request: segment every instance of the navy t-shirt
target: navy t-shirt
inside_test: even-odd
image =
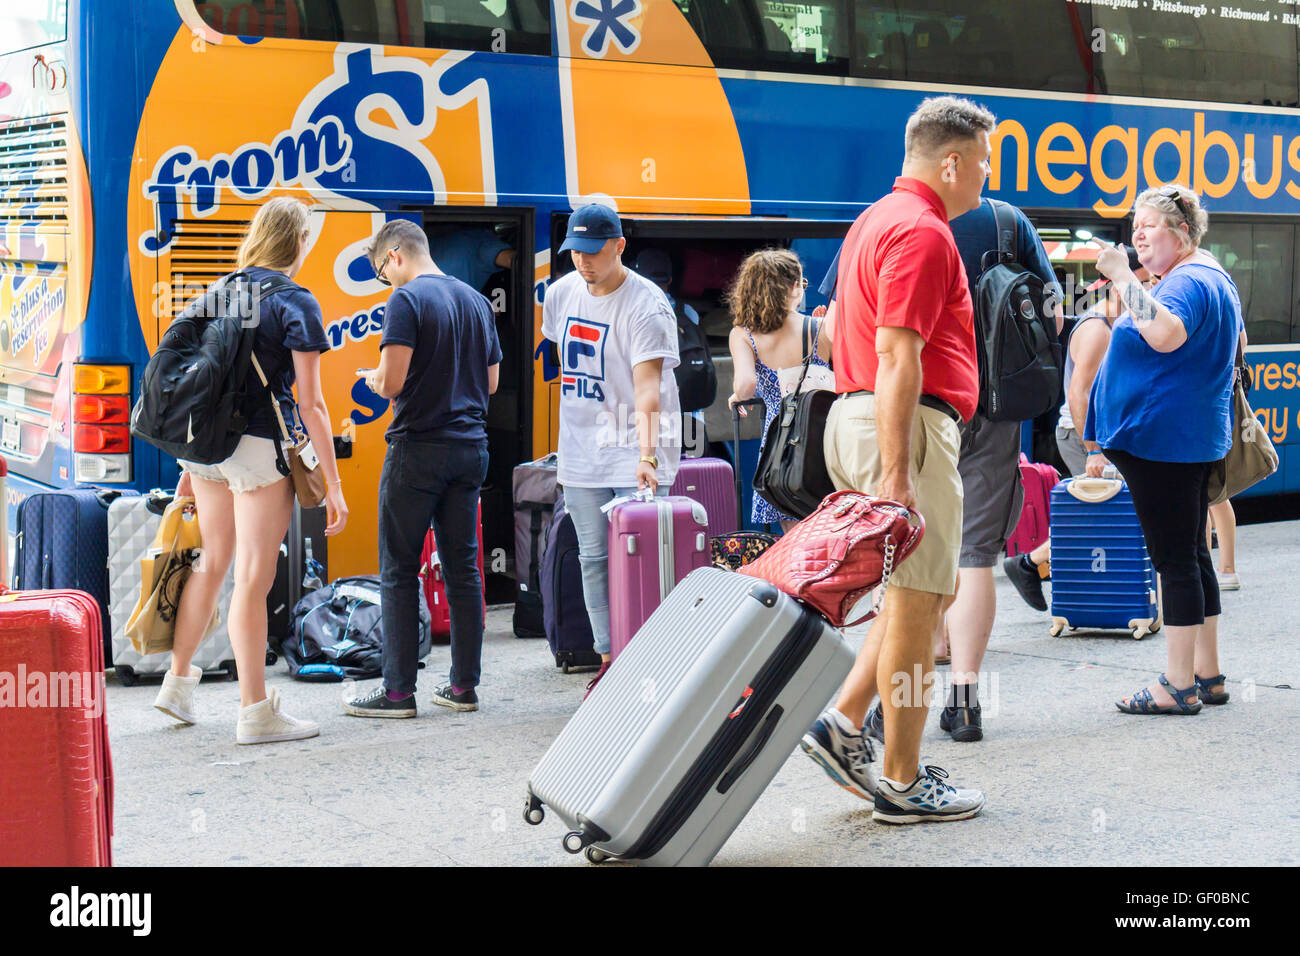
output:
[[[429,274],[418,277],[393,292],[386,306],[381,349],[393,344],[411,347],[413,352],[405,384],[394,401],[394,418],[385,436],[390,440],[398,437],[421,440],[485,439],[489,395],[488,368],[501,361],[502,355],[492,311],[488,299],[455,277]]]
[[[998,248],[995,213],[990,201],[982,200],[979,207],[952,220],[950,224],[959,252],[966,270],[969,288],[973,291],[984,270],[981,265],[984,254]],[[1017,223],[1016,248],[1016,261],[1043,280],[1048,294],[1055,290],[1059,302],[1061,292],[1050,259],[1033,224],[1019,208],[1010,206]],[[829,298],[833,297],[838,271],[839,253],[838,251],[819,289],[820,293]]]
[[[254,353],[281,405],[287,426],[292,430],[293,390],[295,375],[292,352],[328,352],[330,346],[324,330],[321,309],[314,296],[304,288],[298,286],[275,293],[263,305],[254,345]],[[275,439],[282,437],[269,400],[262,399],[253,406],[246,434],[257,437]],[[274,270],[261,267],[251,267],[246,270],[255,283],[278,273]],[[252,384],[260,384],[255,371],[251,371]]]

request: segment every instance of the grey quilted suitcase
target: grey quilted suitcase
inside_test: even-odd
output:
[[[855,657],[840,632],[818,615],[763,581],[707,566],[689,573],[654,612],[553,743],[530,777],[526,821],[541,824],[547,806],[571,828],[562,840],[565,849],[597,863],[610,857],[656,865],[707,866],[770,782],[848,674]]]
[[[112,663],[121,682],[128,685],[134,683],[137,676],[163,673],[171,664],[170,651],[142,656],[135,649],[126,634],[127,623],[138,599],[141,587],[140,564],[153,542],[163,512],[172,499],[171,494],[155,492],[148,495],[118,498],[108,508],[109,576],[109,602],[112,631]],[[216,630],[201,643],[192,661],[205,672],[223,670],[231,677],[235,676],[234,654],[230,642],[225,620],[234,586],[233,564],[217,601],[221,621]]]

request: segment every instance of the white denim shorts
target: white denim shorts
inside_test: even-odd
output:
[[[249,492],[272,484],[285,478],[278,469],[274,440],[246,435],[241,438],[232,456],[222,462],[211,466],[184,461],[179,462],[181,467],[195,477],[228,484],[232,492]]]

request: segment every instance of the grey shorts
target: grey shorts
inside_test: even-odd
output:
[[[1006,541],[1015,530],[1023,504],[1023,488],[1019,478],[1020,422],[988,422],[977,417],[969,425],[963,426],[958,467],[964,494],[961,547],[958,567],[967,568],[994,567],[1005,553]],[[974,433],[971,428],[978,420],[979,426]]]
[[[1070,472],[1070,476],[1080,476],[1085,473],[1087,452],[1076,430],[1057,427],[1056,436],[1058,450],[1063,460]]]

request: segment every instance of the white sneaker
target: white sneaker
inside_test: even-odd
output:
[[[193,702],[194,691],[201,679],[202,671],[198,666],[190,665],[188,677],[175,676],[169,669],[165,674],[162,685],[153,706],[160,711],[187,725],[192,725],[197,722]]]
[[[241,709],[237,725],[237,744],[254,744],[298,740],[318,736],[320,729],[317,723],[297,719],[280,711],[280,698],[278,689],[272,688],[267,699]]]
[[[959,789],[942,782],[949,776],[943,769],[933,766],[918,767],[917,777],[907,786],[882,776],[876,790],[873,820],[891,824],[903,824],[965,820],[978,814],[985,805],[985,795],[980,791],[972,789]]]
[[[1218,583],[1221,591],[1234,590],[1239,590],[1241,586],[1239,578],[1236,573],[1230,573],[1216,572]]]

